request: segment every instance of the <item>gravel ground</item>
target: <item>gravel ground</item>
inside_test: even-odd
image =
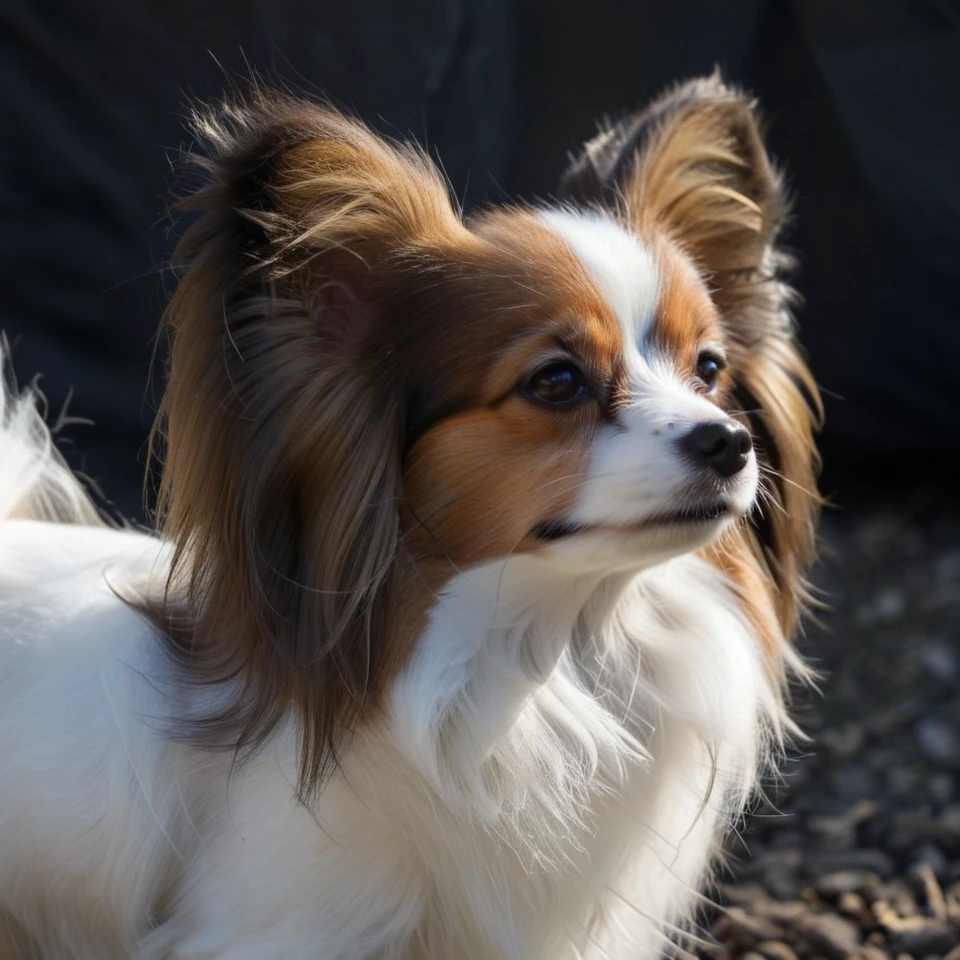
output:
[[[800,642],[801,651],[823,672],[822,695],[799,693],[795,714],[812,739],[787,766],[783,783],[769,787],[770,801],[762,805],[730,846],[730,868],[718,896],[727,909],[706,921],[718,945],[692,948],[693,955],[721,960],[801,960],[853,958],[909,960],[960,959],[960,503],[943,496],[916,491],[893,502],[862,503],[826,514],[822,528],[822,560],[814,578],[830,608]]]

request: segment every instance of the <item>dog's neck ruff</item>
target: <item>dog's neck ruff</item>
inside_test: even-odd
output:
[[[713,567],[691,555],[633,575],[560,577],[541,560],[519,557],[461,573],[440,593],[413,659],[393,688],[387,725],[362,735],[345,775],[375,816],[400,817],[397,826],[415,842],[435,904],[422,919],[439,927],[419,934],[431,942],[450,935],[452,917],[467,901],[478,906],[456,942],[481,941],[498,929],[490,956],[538,956],[552,944],[589,943],[592,938],[626,950],[631,943],[655,949],[689,908],[718,832],[742,812],[765,754],[777,740],[784,723],[781,694],[768,680],[755,639],[728,580]]]

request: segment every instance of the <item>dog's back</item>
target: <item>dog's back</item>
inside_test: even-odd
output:
[[[160,541],[131,531],[113,529],[102,522],[95,507],[54,446],[33,389],[18,395],[8,380],[0,389],[0,797],[0,960],[102,960],[129,957],[137,939],[136,918],[149,914],[161,893],[156,870],[136,869],[152,858],[167,859],[171,802],[178,787],[155,783],[156,761],[166,748],[148,727],[123,726],[119,717],[158,710],[158,698],[139,678],[149,649],[149,628],[110,588],[111,582],[129,583],[131,574],[145,576],[163,562]]]

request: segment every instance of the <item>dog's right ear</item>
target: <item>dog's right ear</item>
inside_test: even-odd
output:
[[[401,271],[464,230],[437,169],[420,150],[383,141],[366,127],[327,106],[256,92],[197,115],[203,184],[183,205],[200,214],[177,251],[185,273],[165,316],[171,343],[169,380],[154,433],[166,446],[158,498],[162,528],[177,547],[167,606],[156,612],[189,674],[201,682],[238,681],[238,696],[193,730],[206,744],[243,749],[260,743],[290,711],[301,718],[301,794],[310,794],[335,763],[341,741],[376,698],[383,681],[377,667],[389,660],[376,619],[383,616],[399,545],[403,406],[378,344],[378,326],[406,280]],[[189,630],[176,629],[186,610]]]
[[[665,121],[688,105],[715,94],[721,86],[716,75],[694,80],[668,91],[644,108],[616,122],[603,121],[596,135],[584,143],[579,153],[571,156],[569,165],[561,175],[556,193],[559,200],[577,205],[592,205],[610,208],[618,205],[622,199],[621,191],[639,157]]]

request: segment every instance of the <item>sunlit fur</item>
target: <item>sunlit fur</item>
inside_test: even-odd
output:
[[[152,446],[162,463],[159,536],[106,527],[56,454],[30,392],[0,396],[0,958],[182,960],[463,960],[657,957],[693,919],[720,841],[791,729],[784,705],[788,669],[801,669],[788,644],[812,547],[814,387],[795,347],[774,239],[785,207],[747,101],[714,78],[681,88],[585,147],[555,206],[492,209],[464,221],[431,161],[415,148],[388,143],[332,109],[257,90],[199,115],[203,182],[187,203],[200,215],[181,244],[182,279],[167,313],[170,375]],[[736,472],[722,476],[691,455],[687,434],[700,423],[747,423],[755,440]],[[564,360],[581,371],[586,391],[562,409],[537,399],[530,376],[545,364]],[[715,390],[696,375],[705,348],[727,354]]]

